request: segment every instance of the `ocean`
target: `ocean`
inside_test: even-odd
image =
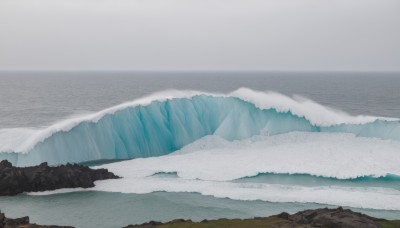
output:
[[[181,218],[199,221],[204,219],[267,216],[285,211],[294,212],[309,208],[342,206],[374,216],[391,219],[400,218],[400,91],[400,73],[382,72],[146,72],[0,72],[0,159],[7,159],[19,166],[34,165],[46,161],[53,165],[68,162],[86,163],[106,168],[125,178],[97,182],[95,188],[18,195],[14,197],[0,197],[0,209],[9,216],[15,217],[29,215],[32,222],[43,224],[72,225],[79,227],[120,227],[124,225],[147,222],[151,220],[165,221]]]

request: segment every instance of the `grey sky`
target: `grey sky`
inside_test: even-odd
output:
[[[145,0],[0,0],[0,70],[194,70],[400,70],[400,0],[394,0]]]

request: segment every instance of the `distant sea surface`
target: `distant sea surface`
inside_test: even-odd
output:
[[[217,73],[207,72],[152,73],[90,72],[0,72],[0,128],[43,127],[71,116],[97,111],[156,92],[169,89],[196,90],[225,93],[244,87],[261,91],[275,91],[289,96],[298,95],[306,97],[324,105],[336,108],[354,115],[368,115],[388,117],[400,117],[400,73],[353,73],[334,73],[314,72],[310,73],[300,72],[282,73],[222,72]]]

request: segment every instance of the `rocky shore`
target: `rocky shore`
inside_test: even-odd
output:
[[[212,227],[219,228],[219,227],[226,228],[246,228],[250,227],[255,228],[259,227],[282,228],[356,228],[400,228],[400,220],[391,220],[380,219],[339,207],[335,209],[322,208],[322,209],[307,210],[296,213],[292,215],[284,212],[280,214],[268,217],[258,217],[251,219],[230,219],[204,220],[200,222],[195,222],[188,220],[179,219],[164,223],[153,221],[139,225],[129,225],[124,228],[178,228],[182,227],[191,228],[208,228]],[[71,226],[41,225],[33,224],[29,223],[29,217],[25,217],[13,219],[6,217],[0,210],[0,228],[75,228]]]
[[[327,227],[328,228],[338,227],[347,228],[377,228],[381,227],[388,228],[400,228],[400,220],[388,221],[390,220],[380,219],[339,207],[335,209],[330,209],[326,208],[302,211],[291,215],[284,212],[280,214],[268,217],[258,217],[251,219],[230,219],[204,220],[200,222],[179,219],[164,223],[153,221],[139,225],[129,225],[125,228],[182,227],[200,228],[203,227],[272,227],[295,228]],[[61,188],[74,188],[79,187],[86,188],[93,187],[96,180],[113,179],[120,178],[106,169],[91,169],[85,166],[73,164],[62,165],[57,167],[51,167],[46,163],[31,167],[14,167],[7,161],[5,160],[0,162],[0,196],[10,196],[25,192],[33,192],[60,189]],[[25,217],[13,219],[6,217],[0,210],[0,228],[66,228],[71,226],[39,225],[29,223],[29,217]]]
[[[29,223],[29,218],[28,216],[20,218],[13,219],[11,218],[7,218],[0,210],[0,228],[74,228],[70,226],[62,226],[48,225],[50,226],[34,224]]]
[[[88,167],[75,164],[70,164],[54,167],[50,167],[47,163],[43,163],[37,166],[27,167],[13,167],[11,163],[6,160],[0,161],[0,196],[10,196],[25,192],[34,192],[52,190],[63,188],[75,188],[79,187],[84,188],[94,187],[94,181],[108,179],[120,178],[106,169],[91,169]]]
[[[167,228],[183,227],[198,228],[214,227],[245,228],[250,227],[255,228],[259,227],[284,228],[314,228],[312,227],[324,228],[400,228],[400,220],[391,221],[383,219],[380,219],[339,207],[335,209],[322,208],[322,209],[307,210],[296,213],[292,215],[284,212],[278,215],[267,217],[258,217],[251,219],[228,219],[208,220],[204,220],[200,222],[194,222],[190,220],[175,220],[165,223],[157,222],[153,221],[139,225],[129,225],[124,228],[154,228],[158,227]]]

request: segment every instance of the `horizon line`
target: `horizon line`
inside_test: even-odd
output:
[[[228,69],[206,70],[208,69],[180,70],[139,70],[105,69],[0,69],[0,73],[63,73],[98,73],[102,72],[125,73],[400,73],[400,70],[331,70],[280,70],[274,69],[258,70],[244,69],[242,70]]]

